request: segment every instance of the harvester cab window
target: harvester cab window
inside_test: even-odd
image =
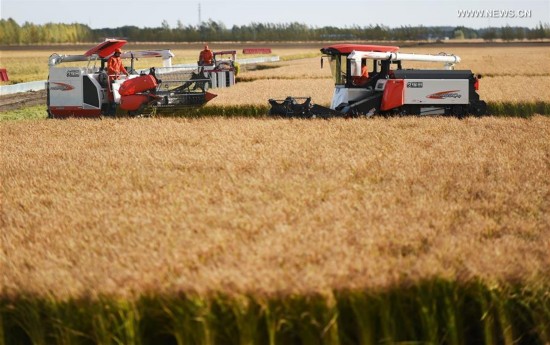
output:
[[[369,73],[369,78],[371,78],[371,79],[378,74],[379,69],[378,66],[379,60],[367,59],[366,60],[367,69]]]
[[[345,55],[329,55],[329,62],[331,73],[336,84],[346,84],[346,77],[347,73],[346,72],[347,67],[346,64],[346,60],[347,60]]]
[[[351,72],[352,70],[351,77],[351,84],[349,87],[355,86],[356,87],[362,87],[368,83],[372,72],[372,67],[373,63],[372,60],[365,58],[361,58],[360,70],[355,70],[357,67],[353,60],[349,60],[350,66]]]
[[[367,68],[370,74],[376,72],[376,60],[368,59],[364,59],[366,60]]]
[[[371,68],[371,70],[373,74],[376,73],[378,73],[380,69],[381,71],[382,61],[380,60],[373,60],[372,70]]]

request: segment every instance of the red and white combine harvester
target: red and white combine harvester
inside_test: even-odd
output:
[[[46,87],[48,116],[52,118],[65,117],[98,117],[102,115],[128,114],[133,115],[163,112],[173,113],[188,107],[198,107],[205,104],[217,95],[208,92],[208,88],[229,87],[235,83],[235,51],[214,52],[214,65],[195,68],[172,66],[171,58],[175,55],[169,50],[126,51],[120,57],[130,62],[126,69],[130,75],[108,76],[106,69],[107,60],[115,51],[127,43],[125,40],[108,39],[81,55],[65,55],[51,54],[49,61],[49,75]],[[134,61],[143,58],[163,58],[163,67],[153,67],[143,71],[135,71]],[[76,62],[87,62],[86,67],[74,66]],[[221,54],[233,56],[228,59],[218,59]],[[70,63],[71,67],[59,67],[60,63]]]
[[[322,53],[327,56],[335,83],[335,87],[330,109],[311,103],[311,97],[288,97],[284,100],[269,99],[271,106],[270,114],[291,117],[342,117],[364,115],[369,116],[377,114],[386,115],[450,115],[460,117],[470,114],[479,116],[486,113],[486,103],[481,100],[478,93],[480,75],[476,76],[469,70],[454,70],[454,64],[461,62],[458,56],[445,54],[435,55],[407,54],[398,52],[399,47],[388,46],[347,44],[338,44],[321,49]],[[443,69],[403,69],[401,63],[405,61],[439,62],[444,64]]]

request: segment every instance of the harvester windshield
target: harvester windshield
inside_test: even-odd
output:
[[[351,74],[351,65],[348,60],[348,56],[354,51],[367,52],[397,52],[400,47],[392,46],[364,45],[351,44],[338,44],[323,48],[322,48],[320,52],[328,56],[331,71],[336,85],[352,85],[353,76],[359,76],[362,74],[360,69]],[[369,71],[376,72],[376,67],[371,60],[364,57],[364,63],[367,64]]]
[[[329,63],[331,71],[335,84],[346,84],[346,55],[329,55],[328,60],[329,58]]]

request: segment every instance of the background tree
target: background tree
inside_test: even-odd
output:
[[[183,24],[179,19],[175,28],[171,28],[167,20],[162,20],[160,27],[147,27],[127,26],[111,28],[92,29],[85,25],[76,23],[70,24],[49,23],[41,25],[26,22],[21,26],[12,19],[0,19],[0,44],[28,44],[96,42],[108,37],[122,38],[136,42],[159,41],[193,42],[208,41],[289,41],[324,40],[329,41],[348,40],[379,41],[394,40],[398,41],[440,39],[447,37],[459,39],[467,39],[481,37],[489,42],[500,37],[505,40],[528,39],[532,40],[550,38],[550,25],[541,23],[535,28],[514,27],[474,29],[461,26],[457,27],[447,27],[403,26],[392,28],[378,24],[361,27],[357,25],[341,28],[332,26],[312,27],[299,22],[283,23],[259,23],[253,22],[247,25],[227,27],[222,23],[211,19],[196,26]]]
[[[510,41],[515,39],[515,32],[514,28],[513,28],[508,25],[506,26],[501,28],[501,38],[505,41]]]
[[[463,31],[459,29],[458,29],[454,31],[454,39],[463,40],[465,37]]]
[[[487,41],[492,41],[498,38],[498,33],[496,29],[497,28],[490,28],[484,29],[483,33],[481,35],[482,38]]]

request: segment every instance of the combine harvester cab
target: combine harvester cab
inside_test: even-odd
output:
[[[307,112],[300,117],[343,117],[364,115],[371,116],[376,114],[387,115],[450,115],[461,117],[470,114],[479,116],[486,113],[486,105],[477,92],[480,76],[476,76],[469,70],[454,70],[454,65],[460,62],[459,56],[443,54],[438,55],[404,54],[398,52],[399,47],[370,45],[340,44],[320,49],[328,59],[335,87],[330,108],[312,104]],[[294,96],[283,100],[268,100],[272,106],[269,114],[282,116],[293,117],[292,104],[296,104]],[[444,63],[443,69],[402,69],[402,61],[415,61]]]
[[[196,73],[183,68],[172,67],[171,59],[174,55],[169,50],[129,51],[122,54],[121,59],[130,59],[130,66],[126,68],[130,75],[108,76],[106,69],[107,60],[115,51],[127,43],[125,40],[108,39],[81,55],[64,55],[52,54],[49,61],[49,76],[46,84],[48,117],[52,118],[75,117],[95,117],[120,114],[136,115],[146,113],[166,112],[172,114],[188,107],[200,107],[217,96],[207,91],[211,81],[210,76],[201,69]],[[154,58],[163,58],[163,67],[153,67],[148,70],[139,72],[134,69],[134,61],[139,58]],[[72,62],[88,62],[86,67],[62,67],[58,64]]]

